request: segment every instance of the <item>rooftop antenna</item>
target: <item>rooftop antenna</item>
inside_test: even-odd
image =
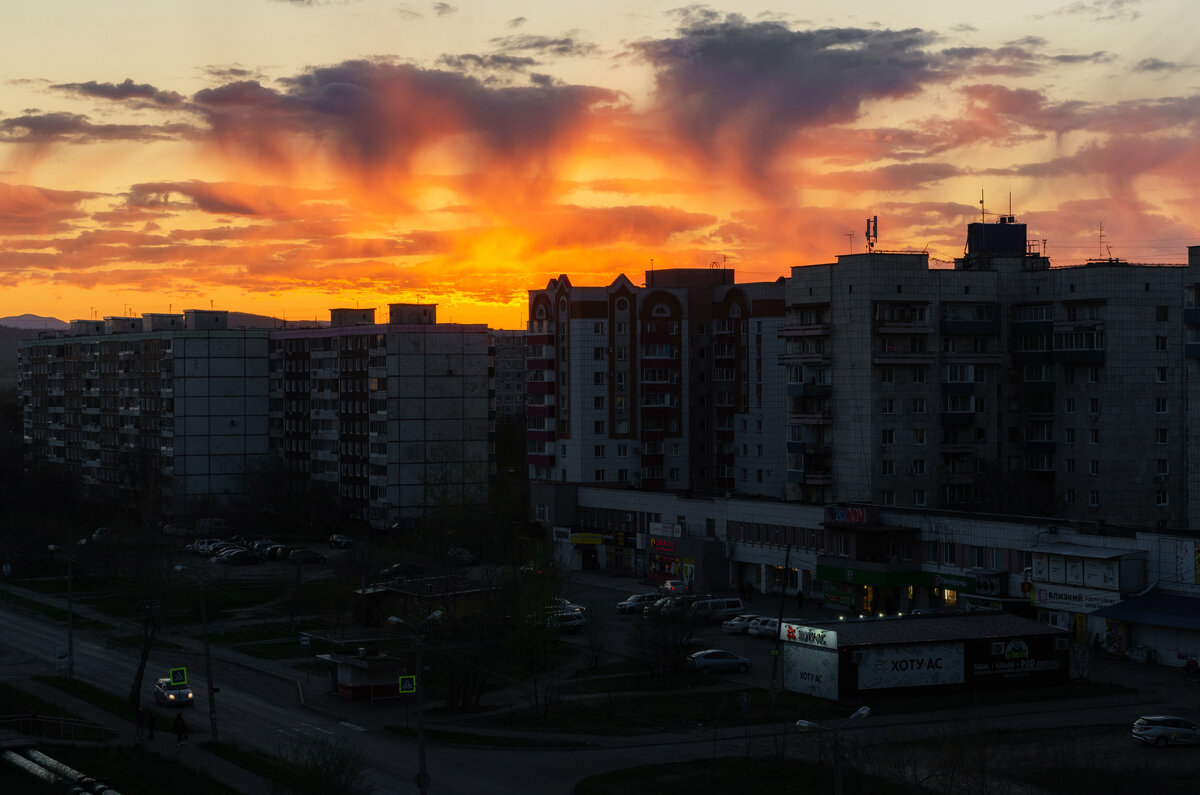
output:
[[[878,236],[878,217],[877,215],[867,219],[866,232],[866,249],[868,253],[872,253],[877,242]]]
[[[980,198],[979,203],[981,210],[981,223],[986,222],[986,217],[984,195],[984,191],[981,187],[981,200]]]
[[[844,234],[848,237],[849,241],[850,250],[850,254],[853,255],[853,242],[854,232],[848,232]]]

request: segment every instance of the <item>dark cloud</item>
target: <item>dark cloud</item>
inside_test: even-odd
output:
[[[506,27],[513,29],[520,27],[527,23],[527,18],[523,16],[517,17],[510,20],[506,23]]]
[[[1144,0],[1075,0],[1050,12],[1049,15],[1062,16],[1080,16],[1096,21],[1133,21],[1140,17],[1139,7]]]
[[[926,83],[947,79],[941,60],[925,51],[936,36],[920,30],[830,29],[798,32],[776,22],[749,23],[736,14],[721,18],[698,9],[700,21],[682,29],[676,38],[639,42],[634,49],[655,68],[655,97],[658,108],[682,140],[693,139],[707,159],[740,158],[749,173],[765,179],[768,165],[797,128],[852,122],[869,100],[912,96]]]
[[[279,191],[269,186],[249,186],[232,183],[211,183],[197,180],[182,182],[141,183],[132,186],[127,197],[128,204],[133,207],[155,210],[173,210],[198,209],[207,213],[243,216],[278,216],[287,214],[287,208],[292,202]],[[174,199],[177,194],[182,201]]]
[[[91,143],[107,141],[144,141],[176,139],[191,136],[194,131],[189,125],[173,124],[155,126],[143,125],[93,124],[83,115],[63,112],[45,113],[31,113],[25,115],[0,120],[0,141],[11,143],[38,144],[62,143]]]
[[[129,77],[120,84],[91,82],[83,83],[69,83],[55,85],[51,88],[84,96],[101,98],[116,101],[130,101],[165,107],[179,106],[183,101],[183,96],[175,92],[160,90],[149,84],[136,84]]]
[[[440,60],[441,65],[458,72],[469,73],[490,73],[523,72],[534,66],[539,65],[537,61],[531,58],[506,55],[487,55],[462,54],[458,55],[444,55]]]
[[[593,43],[582,41],[573,35],[569,34],[559,37],[554,37],[527,35],[519,35],[495,38],[490,41],[502,52],[534,52],[543,57],[587,57],[598,53],[598,47]]]
[[[1164,61],[1154,57],[1141,60],[1134,68],[1134,71],[1141,72],[1165,72],[1176,71],[1180,69],[1179,65],[1173,62]]]
[[[457,7],[451,5],[443,2],[433,3],[432,9],[433,9],[435,16],[439,17],[451,15],[457,12]]]
[[[587,122],[595,107],[617,101],[619,96],[605,89],[576,86],[493,87],[464,74],[375,61],[355,61],[313,70],[281,81],[284,90],[276,91],[251,81],[200,91],[193,99],[222,143],[261,160],[287,156],[279,140],[281,136],[305,136],[322,142],[346,163],[361,168],[384,166],[406,169],[419,149],[465,134],[471,136],[477,157],[521,165],[550,156],[553,142]]]

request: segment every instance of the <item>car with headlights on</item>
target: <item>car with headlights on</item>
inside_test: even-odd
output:
[[[154,693],[155,702],[163,706],[193,706],[194,698],[191,688],[186,684],[173,683],[170,678],[159,678],[156,682]]]
[[[1179,744],[1200,745],[1200,727],[1193,721],[1176,716],[1159,715],[1139,717],[1134,723],[1132,729],[1132,736],[1141,741],[1162,748],[1170,745]]]
[[[686,659],[686,664],[689,670],[702,673],[745,673],[752,668],[751,660],[729,651],[717,649],[707,649],[691,653]]]

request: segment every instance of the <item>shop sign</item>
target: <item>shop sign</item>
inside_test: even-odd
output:
[[[571,544],[578,544],[597,545],[603,543],[603,536],[599,533],[577,533],[572,533],[571,540]]]
[[[649,540],[650,544],[650,552],[657,554],[666,554],[673,555],[677,553],[677,545],[675,541],[670,539],[664,539],[651,536]]]
[[[813,627],[784,623],[781,627],[781,638],[790,642],[827,649],[837,649],[837,631],[826,629],[822,627]]]
[[[1103,591],[1044,583],[1034,583],[1033,603],[1040,607],[1081,612],[1088,612],[1121,602],[1120,593],[1113,591]]]
[[[1118,589],[1117,565],[1116,561],[1084,561],[1084,585],[1094,588]]]
[[[786,690],[826,699],[838,700],[838,654],[828,650],[796,644],[788,644],[783,647],[783,683]]]
[[[825,520],[827,524],[833,523],[840,524],[871,524],[876,522],[877,512],[873,509],[857,507],[835,506],[827,506],[825,510]]]
[[[858,686],[860,690],[955,684],[961,684],[964,680],[964,652],[961,644],[925,644],[917,646],[866,647],[861,649],[862,660],[858,665]]]
[[[975,578],[961,575],[949,574],[934,572],[932,577],[934,587],[957,591],[968,592],[972,592],[976,591],[976,582]]]
[[[682,527],[678,524],[673,525],[664,523],[649,522],[649,531],[651,536],[661,536],[678,538],[682,536]]]

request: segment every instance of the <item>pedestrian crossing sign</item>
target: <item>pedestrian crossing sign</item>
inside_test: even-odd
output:
[[[399,675],[399,693],[404,694],[412,693],[416,692],[416,675]]]
[[[187,684],[187,677],[186,668],[183,667],[179,668],[173,668],[169,670],[171,684],[182,685]]]

